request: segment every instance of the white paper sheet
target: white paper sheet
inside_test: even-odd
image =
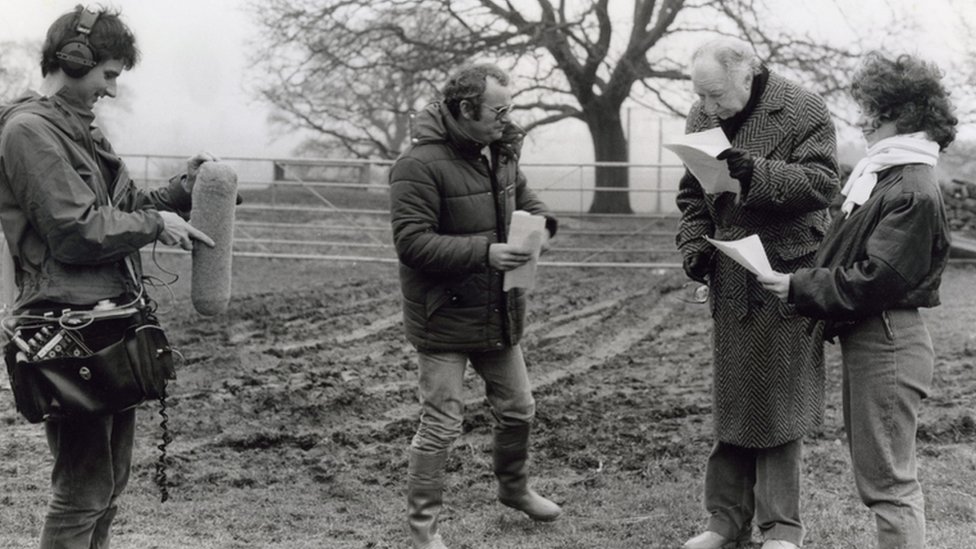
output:
[[[513,213],[507,243],[532,251],[532,257],[528,262],[504,273],[503,290],[508,291],[512,288],[519,287],[527,289],[533,289],[535,285],[536,274],[538,258],[540,254],[543,236],[545,229],[545,217],[531,214],[525,211],[518,210]]]
[[[740,190],[740,183],[729,175],[726,161],[714,158],[725,150],[732,146],[721,129],[717,127],[706,131],[688,134],[662,146],[675,153],[699,182],[706,193],[713,194],[724,192],[732,192],[738,194]]]
[[[754,274],[771,275],[773,271],[762,243],[758,235],[751,235],[743,239],[732,241],[720,241],[705,237],[707,241],[735,261]]]

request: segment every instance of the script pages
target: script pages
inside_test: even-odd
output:
[[[675,153],[699,182],[706,193],[713,194],[727,192],[740,193],[740,183],[729,175],[727,164],[724,160],[718,160],[714,157],[732,146],[721,128],[717,127],[709,130],[684,135],[670,143],[663,144],[665,148]]]
[[[543,233],[546,229],[544,216],[534,215],[522,210],[513,211],[507,243],[532,251],[532,257],[528,262],[504,273],[503,290],[508,291],[512,288],[518,287],[528,289],[533,289],[535,284],[537,265],[542,243]]]
[[[742,239],[731,241],[720,241],[705,237],[707,241],[746,269],[755,274],[769,275],[773,272],[763,245],[758,235],[754,234]]]

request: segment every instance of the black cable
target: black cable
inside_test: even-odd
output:
[[[160,265],[156,252],[158,240],[155,240],[153,244],[151,252],[151,259],[156,268],[166,274],[171,276],[173,278],[169,282],[165,281],[160,278],[144,275],[143,277],[144,281],[148,279],[157,280],[166,286],[176,283],[180,278],[178,273],[172,272],[166,269]]]
[[[172,437],[168,429],[168,417],[166,399],[166,390],[164,386],[161,395],[158,400],[160,404],[159,416],[161,417],[160,426],[163,432],[162,437],[162,441],[157,447],[160,452],[155,467],[154,483],[159,487],[161,497],[161,502],[166,502],[169,498],[169,494],[167,484],[167,447],[172,440]]]

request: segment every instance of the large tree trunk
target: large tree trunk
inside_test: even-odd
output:
[[[595,161],[600,162],[629,162],[628,146],[620,114],[620,108],[617,106],[592,109],[586,121],[593,141]],[[596,188],[610,190],[596,190],[589,213],[633,213],[630,205],[629,192],[616,190],[629,188],[629,169],[625,167],[615,167],[605,166],[596,168]]]

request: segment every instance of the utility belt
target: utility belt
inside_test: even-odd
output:
[[[36,423],[47,419],[112,414],[134,407],[147,400],[165,398],[167,383],[175,377],[173,353],[165,334],[149,307],[140,301],[136,304],[122,307],[101,303],[93,310],[27,311],[4,319],[3,326],[10,338],[4,349],[7,369],[17,409],[29,422]]]

